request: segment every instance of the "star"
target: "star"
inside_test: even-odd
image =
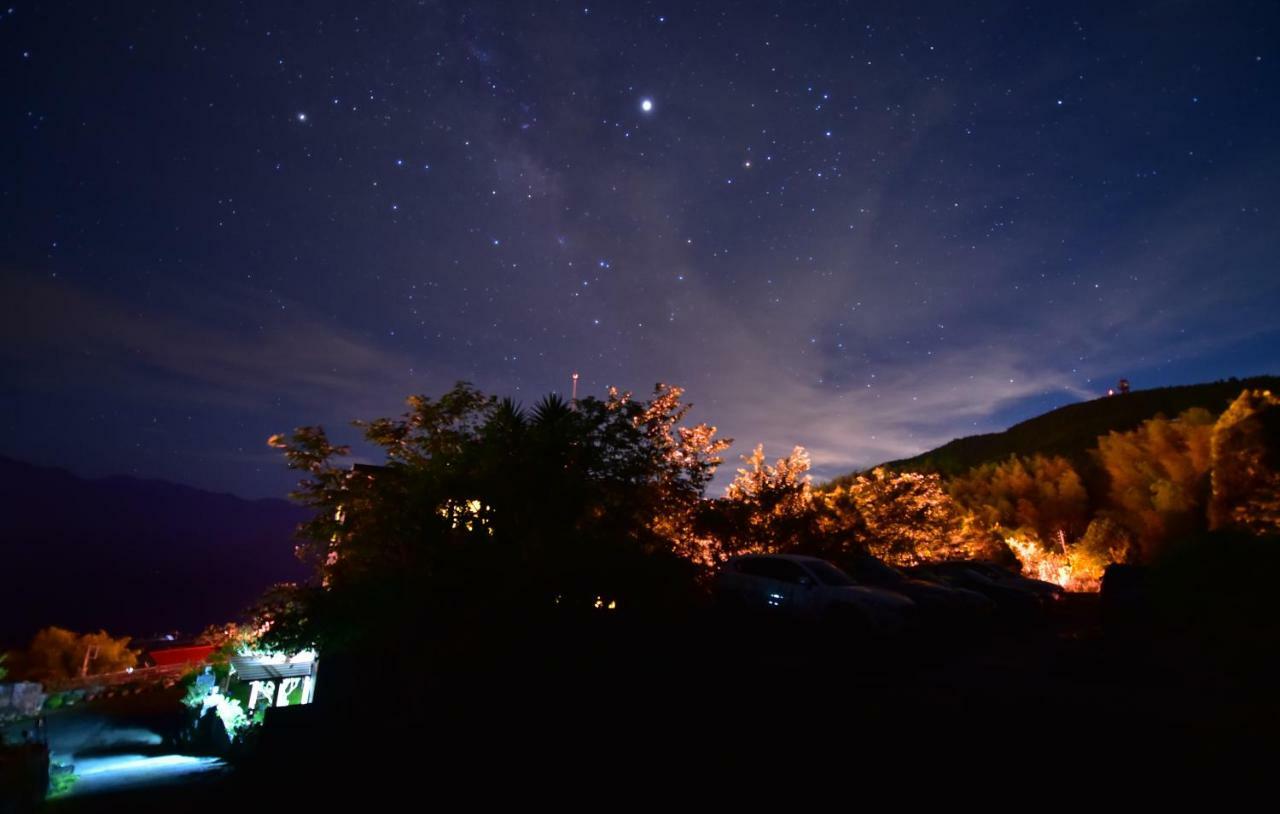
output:
[[[296,115],[296,119],[298,122],[305,123],[308,118],[307,114],[304,112],[298,112]]]
[[[652,99],[648,98],[643,98],[640,103],[641,110],[646,113],[652,112],[654,105]]]

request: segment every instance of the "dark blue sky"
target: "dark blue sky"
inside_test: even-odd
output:
[[[293,479],[263,442],[272,431],[396,413],[409,392],[438,393],[460,378],[529,403],[581,372],[584,393],[612,384],[645,392],[659,379],[686,386],[697,419],[717,423],[741,454],[760,441],[771,455],[805,444],[822,476],[900,456],[1102,392],[1121,375],[1144,387],[1280,371],[1280,119],[1280,4],[1263,3],[579,3],[19,3],[0,7],[1,291],[5,301],[0,399],[0,453],[83,472],[158,476],[252,496],[283,493]]]

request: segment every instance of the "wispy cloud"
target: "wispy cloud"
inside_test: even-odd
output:
[[[413,370],[414,361],[342,328],[335,319],[326,319],[284,301],[264,307],[248,292],[201,293],[198,309],[193,295],[170,289],[155,308],[126,302],[64,279],[42,278],[20,273],[7,273],[0,285],[0,293],[11,313],[0,326],[0,356],[26,387],[66,392],[92,392],[96,384],[111,383],[114,391],[131,390],[138,396],[170,402],[196,402],[240,409],[299,403],[311,406],[340,405],[347,416],[360,414],[360,409],[385,409],[390,394],[405,394],[413,388],[438,385],[427,370]]]

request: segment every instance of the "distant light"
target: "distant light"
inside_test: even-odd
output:
[[[297,121],[302,122],[306,122],[308,118],[306,112],[297,112],[296,117]]]
[[[643,98],[640,105],[642,111],[647,113],[652,111],[654,106],[652,100],[648,98]]]

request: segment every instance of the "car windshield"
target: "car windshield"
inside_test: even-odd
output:
[[[974,562],[965,564],[967,568],[990,579],[1007,579],[1017,576],[1002,568],[986,563]]]
[[[860,577],[872,582],[883,584],[891,584],[901,582],[907,578],[901,571],[874,557],[869,556],[858,559],[856,572]]]
[[[856,584],[849,576],[834,566],[824,561],[811,561],[804,563],[822,585],[842,587]]]

